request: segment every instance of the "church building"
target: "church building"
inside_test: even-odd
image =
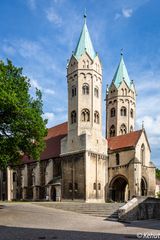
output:
[[[77,200],[82,200],[88,202],[102,202],[111,201],[122,202],[130,200],[134,196],[155,196],[155,167],[151,161],[150,156],[151,150],[144,127],[139,130],[135,130],[136,112],[136,92],[134,83],[130,78],[122,54],[121,55],[119,64],[110,86],[107,86],[105,99],[106,103],[106,136],[102,136],[102,98],[102,81],[103,79],[101,62],[97,53],[94,49],[86,23],[86,16],[84,16],[84,22],[81,34],[75,50],[71,56],[67,66],[68,102],[68,121],[48,129],[48,135],[45,137],[46,147],[42,153],[40,161],[30,160],[25,156],[21,165],[8,167],[6,172],[1,173],[0,196],[1,199],[15,200],[50,200],[54,201]]]

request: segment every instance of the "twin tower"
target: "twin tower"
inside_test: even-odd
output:
[[[86,133],[95,135],[97,137],[102,134],[102,66],[98,55],[95,51],[90,37],[86,22],[86,16],[84,16],[84,23],[80,37],[76,48],[71,58],[67,67],[68,93],[68,131],[72,136],[76,135],[80,136],[82,134]],[[126,134],[134,130],[135,126],[136,100],[136,96],[134,84],[130,79],[123,59],[123,55],[121,54],[120,62],[109,89],[107,86],[106,95],[106,138]],[[72,143],[75,139],[71,139]]]
[[[66,157],[67,161],[72,160],[72,178],[77,180],[84,194],[86,201],[103,201],[107,199],[108,173],[108,144],[106,139],[112,137],[122,134],[126,134],[134,130],[135,114],[135,90],[133,81],[130,81],[124,62],[122,54],[121,56],[121,60],[112,82],[111,87],[107,88],[106,97],[106,138],[102,136],[102,66],[98,55],[94,50],[88,30],[85,17],[81,34],[76,48],[69,61],[67,68],[68,96],[68,135],[61,140],[61,156]],[[65,175],[70,170],[69,165],[66,166]]]

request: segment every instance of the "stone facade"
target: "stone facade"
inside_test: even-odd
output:
[[[22,164],[12,167],[8,167],[6,171],[0,173],[1,182],[0,187],[0,198],[11,200],[19,199],[26,200],[50,200],[54,201],[69,200],[82,200],[88,202],[104,202],[109,200],[116,201],[127,201],[134,196],[151,195],[155,195],[155,168],[150,160],[150,149],[145,130],[134,131],[135,127],[136,109],[136,93],[133,81],[130,81],[124,61],[122,56],[117,70],[110,87],[106,91],[106,140],[102,134],[102,66],[99,58],[93,47],[85,20],[81,35],[75,51],[68,62],[67,71],[68,97],[68,123],[64,123],[49,129],[46,139],[46,148],[42,154],[40,161],[36,161],[23,159]]]

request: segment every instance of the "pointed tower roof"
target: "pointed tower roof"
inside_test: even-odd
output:
[[[75,50],[74,55],[78,60],[84,52],[87,52],[89,56],[93,59],[95,58],[96,54],[96,53],[93,47],[89,32],[87,27],[86,20],[86,15],[84,15],[84,23],[81,34],[80,33],[80,38],[79,38],[77,46]]]
[[[122,81],[126,81],[124,82],[128,85],[129,89],[131,87],[131,83],[128,73],[127,69],[124,62],[123,55],[121,52],[121,57],[120,62],[117,69],[113,79],[112,81],[116,87],[116,88],[120,88],[119,87]]]

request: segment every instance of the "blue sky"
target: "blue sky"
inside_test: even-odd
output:
[[[1,0],[0,11],[0,59],[10,58],[16,66],[23,67],[25,73],[31,80],[31,94],[34,94],[35,86],[42,90],[43,96],[45,117],[49,118],[48,127],[52,126],[67,120],[67,95],[66,66],[67,62],[76,46],[83,24],[83,16],[85,8],[87,9],[87,23],[93,44],[101,59],[103,66],[103,100],[105,97],[106,84],[111,82],[115,71],[119,62],[121,48],[123,48],[124,58],[130,77],[135,82],[137,91],[137,115],[136,128],[140,129],[143,121],[148,135],[152,150],[152,159],[156,165],[160,167],[160,62],[160,0],[80,0]],[[105,106],[103,102],[103,119],[105,116]]]

